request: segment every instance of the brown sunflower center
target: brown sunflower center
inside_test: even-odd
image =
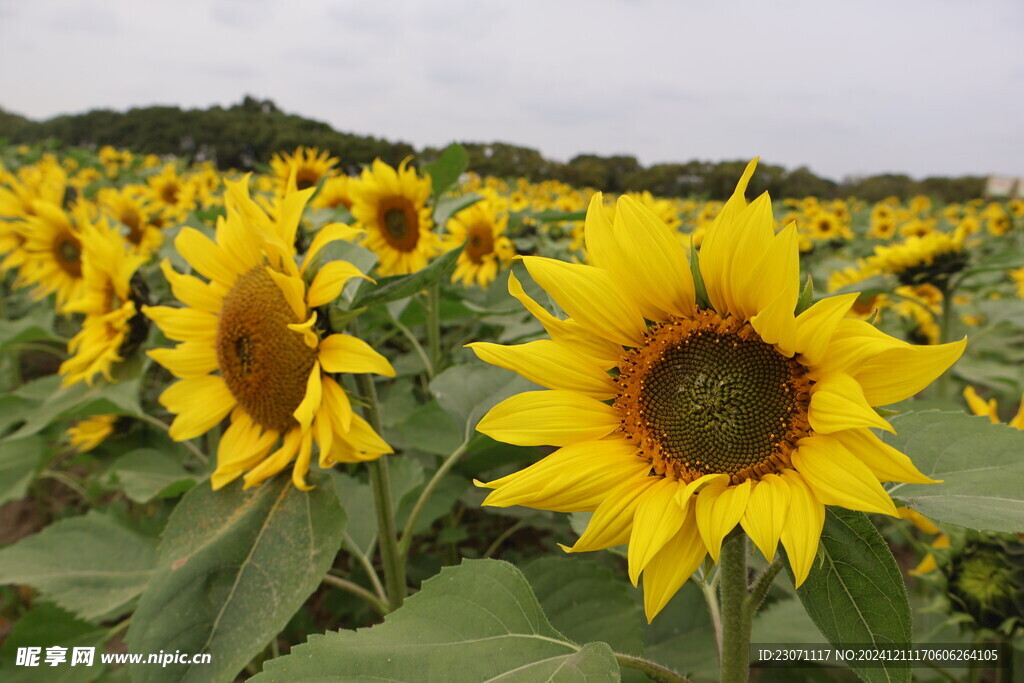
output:
[[[172,205],[177,203],[180,191],[180,188],[178,184],[174,182],[170,182],[161,187],[161,198],[165,204]]]
[[[399,251],[409,252],[414,250],[419,240],[419,222],[415,208],[411,202],[404,198],[396,198],[382,203],[379,210],[379,223],[383,228],[382,232],[385,239],[391,247]]]
[[[263,266],[258,266],[239,277],[224,299],[216,337],[217,357],[222,376],[232,394],[252,419],[264,428],[284,432],[296,423],[293,413],[305,396],[307,381],[317,356],[317,350],[309,348],[303,341],[302,335],[290,330],[287,325],[300,322],[280,289]]]
[[[136,245],[140,244],[144,234],[141,217],[137,210],[129,206],[121,212],[120,220],[125,226],[129,228],[129,232],[127,238],[130,242]]]
[[[723,319],[712,311],[699,311],[693,319],[679,319],[650,328],[645,345],[626,353],[619,365],[619,394],[614,404],[621,417],[620,430],[637,445],[642,456],[648,458],[657,473],[689,481],[706,474],[726,473],[735,483],[789,466],[789,454],[799,439],[809,434],[807,419],[810,382],[805,378],[806,370],[795,358],[785,358],[774,346],[763,342],[750,325],[731,318]]]
[[[319,182],[320,175],[316,170],[305,168],[298,170],[296,176],[296,185],[298,190],[304,190],[314,186]]]
[[[68,233],[61,233],[54,242],[54,252],[57,261],[61,268],[68,274],[75,278],[82,278],[81,253],[81,243],[72,235]]]
[[[467,243],[464,251],[473,262],[478,264],[482,262],[484,257],[494,252],[494,239],[492,230],[490,225],[484,224],[476,224],[469,229]]]

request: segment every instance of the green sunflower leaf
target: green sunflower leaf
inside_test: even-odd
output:
[[[317,586],[332,563],[341,545],[346,519],[330,479],[312,472],[309,481],[316,487],[306,493],[295,488],[286,472],[252,490],[243,490],[241,480],[214,492],[206,481],[187,492],[170,517],[159,547],[155,573],[141,598],[126,637],[132,653],[181,652],[212,654],[212,663],[203,665],[136,666],[133,681],[230,680],[283,628]]]
[[[111,636],[111,630],[106,627],[99,627],[76,618],[69,613],[51,604],[41,602],[19,618],[5,640],[0,655],[0,678],[7,683],[32,683],[42,680],[52,683],[87,683],[101,677],[106,668],[98,653],[102,653],[104,645]],[[41,648],[38,667],[29,667],[17,663],[18,648]],[[53,666],[47,665],[45,660],[47,648],[66,647],[63,663]],[[72,667],[75,648],[93,648],[93,660],[91,666],[79,661]]]
[[[440,256],[424,269],[410,275],[394,276],[380,279],[376,287],[363,286],[351,308],[368,307],[384,304],[411,296],[436,283],[448,281],[464,248],[462,245]]]
[[[606,643],[591,643],[580,647],[552,627],[522,573],[509,563],[492,560],[466,560],[461,566],[444,568],[440,574],[423,583],[421,591],[408,599],[402,608],[387,616],[382,624],[354,631],[328,632],[292,649],[291,654],[266,662],[263,673],[251,680],[256,682],[305,681],[323,678],[341,681],[386,680],[398,681],[443,680],[452,682],[493,680],[499,678],[504,681],[619,681],[619,670],[612,650]]]
[[[48,599],[84,619],[93,620],[113,618],[127,612],[147,585],[155,563],[155,541],[126,528],[106,514],[93,511],[85,515],[56,522],[42,531],[0,551],[0,584],[28,585],[37,589]]]
[[[166,498],[182,494],[194,485],[197,477],[185,470],[177,459],[163,450],[151,448],[142,448],[133,450],[119,458],[111,468],[111,472],[127,496],[135,502],[147,503],[155,498]]]
[[[431,179],[433,197],[437,200],[457,182],[462,173],[466,171],[469,161],[469,155],[465,148],[457,143],[453,143],[442,151],[438,159],[422,167],[422,172],[429,175]]]
[[[606,642],[617,652],[639,656],[643,655],[643,628],[644,620],[639,591],[633,588],[617,573],[594,562],[573,557],[548,556],[535,559],[523,567],[523,571],[545,613],[556,628],[577,642]]]
[[[851,643],[860,646],[893,644],[906,646],[912,642],[911,618],[907,592],[899,569],[886,542],[864,513],[829,506],[821,536],[818,557],[806,580],[796,592],[806,611],[823,635],[837,648]],[[863,680],[871,682],[910,681],[910,668],[898,667],[899,661],[883,668],[859,667],[853,661],[850,666]],[[792,580],[793,576],[788,560],[786,566]]]
[[[0,441],[0,504],[19,499],[25,496],[31,483],[50,452],[44,439],[38,435],[11,441]]]
[[[890,419],[897,434],[883,434],[883,440],[909,456],[920,471],[932,478],[943,481],[938,484],[893,484],[889,489],[890,495],[933,520],[986,531],[1021,532],[1024,512],[1024,432],[1002,424],[991,424],[987,417],[973,416],[958,412],[923,411],[905,413]]]

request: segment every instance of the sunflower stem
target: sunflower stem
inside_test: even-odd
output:
[[[440,323],[440,283],[434,283],[427,289],[427,305],[426,332],[430,364],[429,366],[435,374],[441,370],[441,361],[440,338],[441,334]]]
[[[775,559],[769,567],[759,576],[755,580],[745,604],[745,618],[751,625],[754,616],[764,600],[775,578],[783,566],[781,555],[776,555]]]
[[[377,612],[382,616],[388,613],[388,604],[380,599],[370,591],[355,583],[328,573],[323,578],[323,583],[336,587],[345,591],[364,600]]]
[[[422,491],[409,514],[398,545],[399,558],[404,562],[410,549],[416,523],[430,497],[439,485],[445,476],[465,452],[469,443],[468,439],[452,452],[440,465]]]
[[[749,645],[752,620],[747,618],[745,606],[747,601],[747,552],[746,535],[742,533],[734,533],[724,541],[719,559],[719,581],[722,624],[722,644],[720,656],[721,683],[747,683],[749,676]]]
[[[624,667],[634,669],[643,673],[650,679],[659,683],[689,683],[690,680],[670,669],[651,661],[630,655],[619,653],[615,653],[616,660],[620,667]]]
[[[405,564],[398,550],[397,538],[388,467],[387,454],[369,463],[370,478],[373,491],[378,523],[378,532],[389,610],[394,611],[403,604],[406,591]],[[364,410],[367,419],[378,435],[381,431],[381,422],[375,386],[369,375],[363,373],[354,375],[359,392],[366,403]]]

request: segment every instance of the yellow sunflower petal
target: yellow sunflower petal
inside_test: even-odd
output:
[[[796,344],[804,362],[809,365],[816,365],[826,352],[830,341],[837,325],[846,314],[858,297],[857,292],[826,298],[814,304],[796,318],[797,332]]]
[[[332,423],[337,425],[338,429],[336,431],[344,433],[349,431],[353,414],[350,401],[344,389],[333,378],[325,376],[322,380],[324,406]],[[323,358],[319,359],[323,368]]]
[[[712,559],[717,563],[723,539],[740,522],[746,507],[753,481],[747,480],[738,485],[733,486],[721,480],[715,480],[702,490],[696,498],[696,522],[705,546]]]
[[[477,430],[497,440],[517,445],[543,445],[564,446],[578,441],[598,439],[610,434],[618,425],[620,419],[613,407],[576,392],[561,390],[523,392],[504,400],[492,408],[477,425]]]
[[[799,440],[797,449],[791,455],[793,465],[823,504],[840,506],[850,509],[898,516],[894,503],[869,468],[845,448],[838,440],[828,436],[812,436]]]
[[[877,428],[896,433],[889,423],[871,408],[859,383],[846,373],[833,373],[820,380],[812,388],[812,394],[808,412],[808,420],[814,431],[823,434],[829,434],[840,430],[867,427]]]
[[[784,470],[779,474],[789,487],[790,493],[790,508],[781,537],[781,541],[786,551],[794,576],[794,582],[797,588],[803,583],[812,568],[819,544],[825,517],[824,505],[820,502],[800,474],[792,470]]]
[[[298,429],[292,429],[285,433],[280,447],[263,460],[255,467],[244,475],[244,488],[247,489],[255,486],[282,471],[297,454],[303,437],[302,431]]]
[[[319,359],[325,371],[335,373],[372,373],[391,377],[395,377],[395,371],[387,359],[362,340],[346,334],[333,334],[322,340],[319,347]]]
[[[791,494],[785,480],[774,474],[766,474],[753,486],[743,515],[740,521],[743,528],[754,543],[761,551],[770,563],[773,559],[784,527],[789,507]]]
[[[747,207],[745,192],[758,160],[754,159],[747,166],[734,191],[708,229],[700,248],[700,268],[710,301],[716,310],[723,313],[735,311],[729,293],[730,287],[728,278],[731,271],[729,267],[737,239],[735,218]]]
[[[629,292],[632,299],[642,304],[641,308],[646,317],[663,320],[667,315],[691,315],[695,304],[694,285],[688,265],[688,257],[678,237],[656,216],[642,204],[627,196],[623,196],[617,201],[613,226],[614,246],[603,267],[611,272],[624,291]]]
[[[769,197],[766,193],[759,196],[737,216],[735,230],[736,241],[729,256],[726,284],[732,300],[733,312],[743,319],[749,319],[760,310],[759,304],[769,286],[773,286],[771,299],[781,295],[791,300],[790,313],[795,307],[798,291],[799,265],[795,226],[789,226],[776,238],[774,234],[774,221]],[[777,260],[770,261],[767,257],[773,257]],[[782,245],[781,251],[776,245]]]
[[[219,293],[214,285],[205,283],[195,277],[177,273],[166,258],[161,262],[161,269],[169,283],[175,297],[187,306],[197,310],[209,313],[218,313],[223,305],[223,294]]]
[[[184,259],[198,272],[210,280],[216,282],[225,287],[230,287],[241,273],[232,268],[229,261],[224,258],[222,249],[213,241],[197,230],[186,226],[181,229],[175,240],[175,247]]]
[[[595,510],[622,482],[645,478],[650,468],[647,462],[636,456],[635,447],[620,438],[572,444],[560,449],[527,468],[484,485],[495,490],[489,494],[483,505],[505,507],[513,505],[564,512],[587,511]]]
[[[337,299],[348,280],[358,277],[369,279],[357,268],[351,263],[344,261],[331,261],[320,268],[313,280],[307,293],[307,302],[310,307],[317,307]]]
[[[293,311],[297,319],[305,321],[308,316],[305,301],[305,285],[301,278],[297,276],[283,274],[267,266],[266,271],[276,283]]]
[[[932,521],[912,508],[906,507],[898,508],[899,517],[910,521],[914,527],[927,534],[939,534],[940,530]]]
[[[357,462],[375,459],[384,454],[393,453],[392,449],[373,429],[360,415],[352,413],[350,429],[342,434],[335,433],[335,437],[331,453],[332,460],[336,462]]]
[[[212,343],[215,337],[219,321],[218,317],[210,313],[189,308],[176,308],[165,306],[142,306],[142,312],[156,323],[166,337],[176,341]]]
[[[1015,416],[1008,424],[1018,430],[1024,430],[1024,394],[1022,394],[1020,406]]]
[[[641,479],[628,481],[616,488],[595,510],[584,533],[571,548],[571,552],[582,552],[598,550],[625,544],[629,541],[635,511],[642,498],[659,479],[654,477],[645,477]]]
[[[676,480],[662,479],[649,489],[642,497],[635,511],[628,549],[628,576],[635,587],[638,582],[640,574],[653,558],[678,531],[682,526],[686,517],[686,507],[681,508],[674,500],[678,487]]]
[[[303,433],[294,466],[292,472],[292,482],[298,489],[306,491],[315,488],[307,483],[306,478],[310,467],[311,459],[313,433],[310,431]]]
[[[523,259],[530,274],[571,317],[594,334],[623,345],[634,346],[641,345],[647,327],[639,310],[633,301],[623,296],[608,272],[591,266],[572,264],[544,257],[528,256]]]
[[[231,424],[222,436],[218,446],[217,461],[217,468],[211,476],[211,483],[214,490],[221,488],[239,476],[246,470],[252,468],[267,455],[279,436],[276,431],[263,431],[241,408],[236,408],[232,415]]]
[[[898,402],[919,392],[949,368],[964,352],[967,342],[966,338],[960,341],[946,344],[917,346],[909,345],[884,351],[851,371],[853,378],[860,384],[869,405],[876,406],[887,405]]]
[[[999,418],[997,410],[998,407],[995,399],[991,399],[987,402],[980,397],[972,386],[967,386],[962,393],[972,412],[976,415],[989,417],[991,423],[995,424],[999,422]]]
[[[508,292],[521,302],[528,311],[538,320],[553,339],[583,354],[599,360],[603,369],[609,368],[617,363],[622,354],[622,347],[602,337],[587,333],[576,321],[558,319],[525,293],[523,287],[514,274],[509,272]]]
[[[650,561],[645,568],[643,582],[645,615],[649,624],[702,563],[707,552],[698,530],[694,515],[690,513],[679,530]]]
[[[172,349],[168,348],[153,349],[146,352],[148,356],[170,371],[175,377],[183,378],[209,374],[218,368],[216,348],[212,344],[195,342],[183,342]]]
[[[204,433],[218,424],[238,403],[220,376],[206,375],[180,380],[163,391],[158,400],[166,408],[176,416],[169,430],[171,438],[178,441],[187,440]]]
[[[308,376],[305,395],[292,414],[298,422],[303,432],[309,430],[316,412],[320,409],[322,397],[321,367],[319,362],[315,362]]]
[[[480,359],[486,362],[515,372],[527,379],[547,388],[574,390],[596,399],[603,400],[614,398],[618,389],[610,376],[595,363],[588,363],[588,359],[552,340],[540,340],[511,346],[482,342],[468,344]]]
[[[357,241],[362,235],[362,231],[341,223],[332,223],[321,228],[316,234],[303,260],[302,265],[303,270],[313,260],[323,247],[331,242],[341,240],[352,242]]]
[[[868,429],[853,429],[834,432],[831,436],[839,441],[843,446],[868,467],[879,480],[884,481],[914,483],[939,483],[920,472],[909,457],[884,442]]]

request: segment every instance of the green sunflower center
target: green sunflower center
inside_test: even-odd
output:
[[[410,201],[404,198],[397,198],[393,200],[383,202],[379,210],[379,219],[383,236],[390,246],[399,251],[409,252],[414,250],[419,240],[419,223],[415,208]]]
[[[642,454],[651,459],[656,471],[670,471],[678,478],[689,480],[705,474],[724,473],[738,481],[774,471],[788,463],[788,454],[798,439],[807,434],[806,412],[809,399],[805,368],[796,360],[783,356],[772,346],[762,341],[748,324],[722,318],[711,312],[700,312],[696,320],[676,321],[650,329],[646,346],[629,352],[620,365],[619,385],[623,390],[615,404],[623,418],[622,427],[628,438],[636,439]]]
[[[302,335],[289,329],[287,325],[300,322],[280,289],[263,266],[257,266],[238,278],[224,299],[216,337],[216,351],[221,374],[230,391],[249,416],[264,428],[283,432],[296,424],[293,413],[305,396],[307,381],[317,357],[317,349],[309,348],[303,341]]]

